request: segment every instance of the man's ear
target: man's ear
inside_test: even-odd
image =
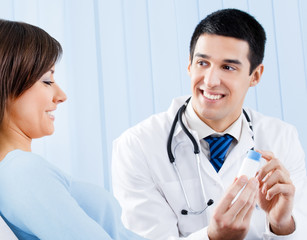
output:
[[[264,66],[265,65],[262,64],[258,65],[254,71],[253,71],[250,83],[250,87],[256,86],[260,81],[262,74],[264,70]]]
[[[187,69],[188,73],[189,77],[191,73],[191,63],[192,65],[191,61],[191,57],[189,55],[189,60]]]

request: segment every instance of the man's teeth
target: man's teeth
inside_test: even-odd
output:
[[[203,95],[207,98],[213,100],[217,100],[223,97],[221,96],[223,95],[218,94],[220,95],[212,95],[204,91],[203,90]]]

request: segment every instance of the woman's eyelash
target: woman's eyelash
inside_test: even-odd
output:
[[[46,84],[50,86],[55,82],[50,81],[44,81],[42,82]]]

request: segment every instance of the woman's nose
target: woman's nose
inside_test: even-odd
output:
[[[66,101],[67,97],[63,90],[56,84],[55,86],[56,90],[55,92],[53,101],[57,104],[61,103],[65,101]]]

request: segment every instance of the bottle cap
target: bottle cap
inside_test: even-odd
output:
[[[261,155],[260,153],[253,150],[249,150],[247,157],[248,158],[256,161],[260,161]]]

